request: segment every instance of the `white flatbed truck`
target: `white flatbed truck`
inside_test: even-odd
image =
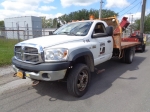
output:
[[[72,22],[65,25],[56,30],[51,36],[41,37],[28,40],[19,43],[15,45],[14,49],[15,55],[12,59],[12,64],[17,76],[24,79],[28,77],[34,80],[50,81],[54,81],[66,79],[67,81],[67,86],[68,92],[74,96],[79,97],[83,96],[87,92],[91,77],[91,72],[95,72],[94,71],[95,66],[101,64],[106,61],[110,60],[113,57],[117,57],[122,60],[122,62],[128,63],[132,63],[134,56],[135,50],[135,46],[141,43],[137,42],[121,42],[122,31],[122,27],[120,27],[118,21],[115,17],[107,18],[100,20],[88,20]]]

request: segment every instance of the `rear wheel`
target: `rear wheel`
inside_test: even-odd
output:
[[[143,45],[142,46],[141,52],[145,52],[145,46],[146,48],[145,44]]]
[[[125,62],[129,64],[132,63],[134,57],[135,51],[133,48],[128,48],[130,49],[126,49],[125,58]]]
[[[87,92],[90,80],[90,72],[88,66],[84,64],[78,64],[74,66],[70,72],[68,76],[67,83],[67,88],[69,93],[74,96],[79,97],[83,96],[86,92]]]

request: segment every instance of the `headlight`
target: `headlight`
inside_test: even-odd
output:
[[[66,61],[68,57],[68,49],[62,48],[60,49],[48,49],[44,50],[45,60],[46,62],[55,61]]]

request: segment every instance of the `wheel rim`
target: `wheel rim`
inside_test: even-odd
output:
[[[87,86],[88,82],[88,72],[86,70],[82,70],[79,74],[77,83],[77,87],[79,91],[84,91]]]
[[[133,51],[131,51],[130,57],[130,61],[134,60],[133,59]]]

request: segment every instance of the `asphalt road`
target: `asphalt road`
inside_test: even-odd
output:
[[[150,46],[146,48],[146,53],[136,53],[133,64],[128,64],[120,63],[118,60],[114,59],[111,60],[98,66],[98,69],[103,69],[107,70],[99,74],[93,73],[92,78],[91,85],[88,92],[84,96],[80,98],[76,98],[68,94],[65,82],[41,82],[39,85],[32,87],[31,84],[25,84],[14,89],[3,91],[0,95],[0,112],[150,112]],[[21,78],[16,80],[22,80]]]

